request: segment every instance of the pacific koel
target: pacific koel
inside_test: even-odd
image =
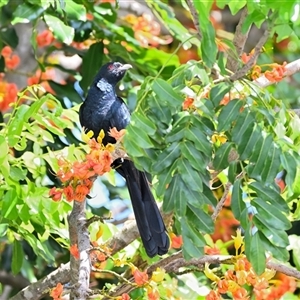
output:
[[[116,85],[124,76],[127,70],[132,67],[128,64],[122,64],[118,62],[110,62],[102,66],[91,85],[86,98],[79,111],[80,123],[87,131],[92,130],[94,133],[94,137],[97,137],[103,128],[105,135],[102,141],[104,145],[117,142],[114,138],[108,135],[109,130],[114,127],[120,130],[126,128],[130,121],[130,113],[122,98],[118,97],[116,93]],[[153,257],[156,255],[162,255],[168,252],[170,243],[162,217],[156,203],[149,186],[146,174],[136,168],[131,160],[123,159],[119,159],[113,162],[113,166],[116,170],[126,181],[132,203],[137,225],[141,236],[142,241],[148,256]]]

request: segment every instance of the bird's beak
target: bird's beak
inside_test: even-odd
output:
[[[125,71],[133,67],[131,66],[133,65],[127,64],[122,65],[119,69],[121,71],[125,70],[123,71]]]

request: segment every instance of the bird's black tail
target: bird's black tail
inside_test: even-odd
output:
[[[167,253],[170,245],[170,243],[162,217],[153,196],[148,183],[145,173],[135,168],[133,162],[126,159],[120,163],[114,162],[114,166],[117,172],[125,178],[131,199],[136,221],[141,237],[144,246],[149,257],[153,257],[156,255],[162,255]]]

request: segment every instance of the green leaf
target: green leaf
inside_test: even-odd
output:
[[[254,163],[254,164],[249,165],[247,168],[250,176],[253,178],[257,179],[258,181],[262,180],[262,176],[261,175],[263,171],[264,167],[265,164],[268,159],[269,152],[274,146],[272,136],[269,134],[266,138],[260,139],[257,142],[254,148],[250,158],[250,161]]]
[[[216,150],[215,156],[213,160],[213,165],[215,170],[222,170],[228,167],[229,162],[228,160],[228,156],[230,152],[233,147],[233,144],[229,142],[227,142],[223,144]]]
[[[206,167],[208,163],[209,162],[207,158],[205,158],[203,154],[195,148],[195,146],[191,141],[187,140],[185,141],[180,143],[180,149],[182,156],[184,156],[189,162],[194,169],[197,170],[203,174],[205,174],[206,170]]]
[[[46,15],[45,14],[44,19],[49,28],[53,33],[55,37],[56,38],[60,41],[68,45],[73,41],[74,35],[75,33],[73,28],[69,26],[64,24],[60,19],[54,16],[50,15]]]
[[[236,14],[246,5],[247,1],[245,0],[241,0],[243,1],[230,1],[228,4],[228,6],[233,16],[234,15]]]
[[[15,166],[11,166],[10,171],[10,175],[12,179],[16,181],[23,180],[25,179],[27,174],[27,170],[24,170],[19,167]]]
[[[188,218],[188,222],[194,225],[194,227],[198,229],[199,231],[210,234],[214,232],[214,224],[210,215],[207,214],[204,210],[194,206],[189,203],[188,206],[190,210],[190,212]]]
[[[142,128],[134,126],[134,124],[130,125],[126,128],[127,132],[126,134],[130,135],[135,138],[137,143],[139,147],[147,149],[153,147],[153,144],[147,134]]]
[[[255,217],[261,222],[267,226],[268,226],[275,229],[282,230],[287,230],[291,228],[291,224],[290,222],[284,214],[275,206],[259,198],[254,198],[256,199],[251,200],[251,205],[253,205],[257,210],[257,214],[255,214]]]
[[[240,114],[240,110],[244,103],[240,99],[236,99],[231,101],[230,101],[227,105],[223,107],[218,117],[218,124],[217,131],[219,132],[228,130],[232,125],[232,122],[236,120],[237,116]]]
[[[190,126],[192,127],[187,128],[185,136],[187,139],[194,143],[196,149],[197,149],[203,153],[206,156],[210,158],[211,158],[212,150],[210,142],[208,140],[207,136],[202,132],[201,128],[199,128],[195,126]]]
[[[250,255],[249,259],[253,268],[257,275],[261,275],[265,270],[266,266],[266,261],[265,250],[259,236],[259,232],[256,232],[251,238],[250,251]]]
[[[267,16],[263,11],[255,10],[255,11],[251,13],[248,15],[243,23],[242,28],[242,32],[244,33],[248,32],[247,31],[254,22],[259,29],[261,25],[265,20],[266,20]]]
[[[20,241],[16,240],[15,239],[13,245],[12,262],[11,266],[12,270],[12,273],[15,275],[19,273],[22,267],[24,256],[24,254],[22,246]]]
[[[14,27],[10,27],[12,28],[5,28],[0,31],[0,41],[1,41],[5,44],[9,45],[10,47],[15,48],[18,46],[19,40],[18,36]]]
[[[289,186],[291,187],[294,183],[296,177],[297,171],[297,166],[298,164],[294,155],[288,152],[283,152],[280,156],[280,160],[283,166],[287,173],[285,179],[287,186]]]
[[[193,225],[188,222],[188,218],[181,217],[179,221],[181,225],[181,229],[183,237],[183,252],[184,258],[188,260],[192,258],[199,257],[203,256],[204,252],[204,247],[206,243],[204,239],[201,234],[197,231]]]
[[[18,23],[29,23],[29,22],[34,20],[41,16],[45,9],[44,7],[31,5],[26,3],[21,3],[23,4],[18,5],[16,9],[13,14],[13,18],[11,22],[13,26],[14,25]]]
[[[183,97],[176,93],[173,89],[171,85],[165,81],[159,78],[158,78],[153,81],[152,90],[153,88],[153,90],[159,98],[166,102],[170,105],[174,107],[178,107],[182,105],[183,101]]]
[[[48,81],[48,82],[50,86],[55,92],[58,98],[61,99],[60,97],[67,97],[71,102],[76,103],[82,103],[82,99],[76,90],[75,90],[73,85],[69,84],[62,85],[51,80]]]
[[[259,128],[255,126],[255,118],[252,113],[249,112],[244,110],[238,117],[236,121],[232,130],[232,140],[238,145],[245,142],[245,140],[248,141],[248,138],[245,139],[244,133],[245,133],[247,129],[256,127],[255,128],[255,130],[259,130]]]
[[[173,144],[162,152],[158,157],[156,162],[154,162],[152,170],[156,174],[161,172],[167,168],[172,164],[173,164],[175,160],[179,157],[180,153],[179,143],[173,143]]]
[[[185,183],[188,188],[192,190],[200,193],[203,191],[202,186],[202,180],[197,171],[189,164],[188,160],[184,159],[178,159],[177,163],[178,171],[180,174],[182,179]]]
[[[268,158],[265,162],[264,167],[262,171],[261,176],[263,182],[272,184],[274,181],[274,179],[279,171],[280,163],[280,155],[281,151],[280,150],[275,143],[274,145],[273,143],[273,147],[271,147],[269,151]]]
[[[192,40],[190,39],[192,36],[188,29],[176,18],[174,11],[170,6],[165,3],[158,1],[147,0],[146,2],[148,6],[153,8],[153,10],[158,12],[159,15],[162,22],[167,28],[179,41],[184,42],[186,47],[190,47],[191,46],[190,42],[193,40],[194,44],[196,39]]]
[[[169,185],[166,190],[164,197],[163,206],[163,211],[167,213],[173,211],[175,207],[175,199],[177,198],[178,192],[178,188],[180,180],[180,176],[177,174],[175,174],[172,179]],[[177,201],[179,200],[181,199],[177,199]],[[185,201],[187,200],[182,199]]]
[[[23,104],[17,108],[16,112],[8,126],[8,142],[10,147],[14,147],[15,145],[18,141],[20,137],[23,127],[24,122],[26,122],[25,115],[29,108],[29,106]]]
[[[156,133],[156,128],[155,124],[151,122],[148,118],[139,112],[138,111],[134,113],[133,113],[131,117],[130,124],[139,128],[149,135],[149,136],[154,135],[155,131]]]
[[[220,101],[224,98],[225,94],[229,92],[231,88],[231,86],[227,83],[222,82],[222,83],[219,84],[213,87],[210,92],[210,98],[212,101],[215,107],[219,105]]]
[[[208,68],[212,68],[216,61],[216,56],[218,51],[217,46],[215,40],[215,30],[211,22],[206,22],[208,23],[204,25],[206,26],[201,26],[203,37],[201,41],[201,52],[203,61]],[[201,0],[196,2],[201,3]]]
[[[241,218],[242,212],[246,209],[246,205],[244,201],[243,200],[243,192],[241,186],[241,179],[239,179],[234,181],[231,199],[231,208],[234,215],[237,220],[241,220]]]
[[[9,146],[8,145],[7,141],[3,135],[0,135],[0,158],[1,172],[3,176],[7,179],[8,179],[10,172],[10,165],[8,161]]]
[[[6,235],[7,230],[9,226],[9,224],[7,223],[4,223],[0,224],[0,236],[2,236],[2,237]]]
[[[255,146],[258,140],[258,139],[262,138],[262,136],[260,130],[258,129],[256,124],[254,124],[252,128],[252,124],[245,130],[242,138],[238,144],[237,145],[237,149],[240,156],[240,160],[247,160],[252,153]]]
[[[49,100],[50,99],[46,96],[41,97],[43,98],[38,99],[30,105],[30,107],[26,112],[24,115],[24,118],[26,122],[30,117],[35,117],[35,116],[38,111],[47,100]]]
[[[80,81],[80,85],[82,89],[86,92],[89,85],[90,86],[91,85],[94,78],[97,73],[102,65],[103,59],[103,51],[104,47],[102,42],[92,44],[85,54],[83,58],[82,67],[81,65],[82,73],[82,80]]]
[[[271,243],[269,239],[265,237],[265,236],[262,232],[258,232],[260,237],[260,239],[263,244],[265,249],[272,253],[272,257],[273,257],[278,260],[284,262],[288,261],[288,260],[290,257],[288,250],[284,247],[281,247],[275,246]]]
[[[126,132],[124,139],[124,146],[127,152],[134,158],[136,158],[141,157],[146,155],[145,150],[140,147],[141,146],[136,144],[136,140],[134,136],[128,135]],[[128,128],[130,125],[127,128],[128,131]]]
[[[272,29],[273,34],[276,33],[276,42],[278,43],[285,39],[289,38],[293,33],[294,32],[290,25],[286,24],[278,24],[280,25],[275,25]]]
[[[275,246],[280,247],[286,247],[289,245],[289,241],[287,233],[285,231],[272,228],[271,226],[267,226],[258,220],[257,215],[254,215],[253,220],[254,223],[260,232],[262,232],[267,239]]]
[[[234,162],[230,162],[228,170],[228,178],[229,182],[234,183],[235,181],[235,179],[237,175],[237,161],[232,161]]]
[[[65,1],[65,5],[63,9],[66,12],[67,16],[71,19],[77,20],[86,21],[86,10],[84,6],[75,2],[71,1]]]
[[[262,199],[266,202],[269,202],[277,207],[283,212],[287,214],[290,212],[289,208],[287,204],[284,199],[283,199],[279,193],[267,186],[259,182],[252,182],[249,186],[250,188],[256,192],[257,196],[258,197]]]

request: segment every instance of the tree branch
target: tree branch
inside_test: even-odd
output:
[[[233,265],[237,260],[236,256],[226,255],[205,255],[199,258],[195,258],[188,261],[183,258],[182,251],[178,251],[170,256],[163,259],[155,263],[146,269],[148,275],[151,276],[152,274],[158,267],[164,269],[166,273],[177,273],[181,267],[189,267],[193,266],[198,268],[201,272],[204,268],[206,263],[213,264],[224,264]],[[268,269],[272,269],[278,272],[280,272],[298,279],[300,279],[300,272],[293,268],[288,266],[269,261],[266,265]],[[106,297],[102,300],[108,300],[114,297],[120,296],[124,293],[128,293],[137,288],[131,284],[135,281],[131,277],[128,284],[125,283],[119,286]]]
[[[78,259],[71,255],[70,260],[71,289],[70,298],[75,300],[77,299],[79,300],[86,299],[89,292],[89,286],[91,267],[88,251],[87,251],[90,247],[90,242],[88,228],[86,225],[86,219],[85,208],[86,202],[84,201],[82,202],[74,201],[72,211],[68,219],[69,225],[70,241],[71,245],[77,244],[78,250],[80,254],[80,258]]]
[[[203,35],[202,37],[202,33],[199,22],[199,17],[198,13],[195,8],[192,0],[186,0],[186,2],[190,10],[192,17],[193,22],[197,31],[197,34],[201,42]]]
[[[261,52],[262,49],[269,37],[272,29],[275,18],[273,18],[273,20],[268,24],[267,28],[264,32],[254,49],[254,52],[250,59],[242,68],[235,72],[236,73],[230,76],[230,80],[233,81],[237,80],[245,76],[248,71],[254,66],[258,57]]]
[[[241,55],[244,49],[245,44],[247,40],[249,32],[251,27],[249,27],[246,33],[242,33],[242,27],[247,16],[248,16],[248,12],[247,7],[244,7],[241,14],[238,24],[236,27],[236,29],[233,40],[233,43],[235,47],[236,52],[236,56],[232,54],[228,56],[227,68],[233,72],[235,72],[238,68],[239,61],[238,59]]]

